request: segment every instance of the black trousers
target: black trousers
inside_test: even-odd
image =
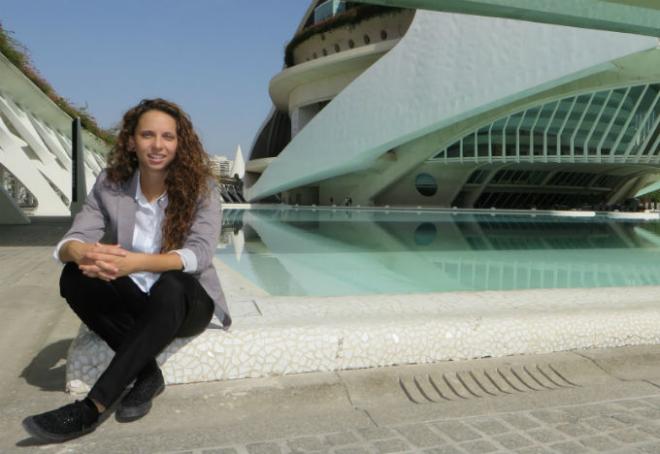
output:
[[[69,263],[64,266],[60,280],[60,292],[77,315],[89,328],[100,336],[115,352],[113,359],[92,388],[88,396],[108,408],[135,378],[148,375],[158,367],[155,358],[174,338],[194,336],[204,331],[211,319],[214,309],[213,301],[194,277],[181,271],[171,271],[163,273],[147,295],[127,276],[108,282],[84,276],[75,263]]]

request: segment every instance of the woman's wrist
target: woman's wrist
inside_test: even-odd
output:
[[[85,255],[88,251],[93,245],[76,240],[72,240],[65,243],[60,250],[59,257],[62,262],[74,262],[80,265]]]
[[[153,270],[154,266],[153,267],[152,259],[155,255],[154,254],[140,253],[132,253],[133,261],[132,272],[140,272],[144,271],[151,272],[158,272]]]
[[[177,254],[155,254],[135,253],[134,263],[135,271],[143,271],[159,273],[174,270],[183,270],[183,263],[180,256]]]

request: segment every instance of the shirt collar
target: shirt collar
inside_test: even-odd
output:
[[[140,176],[139,170],[136,170],[135,175],[136,180],[137,180],[135,196],[134,197],[137,202],[146,205],[151,205],[155,202],[161,207],[167,200],[167,191],[164,192],[153,202],[149,202],[144,194],[141,189]]]

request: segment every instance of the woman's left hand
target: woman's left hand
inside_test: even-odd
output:
[[[128,252],[124,257],[111,256],[109,260],[105,260],[101,257],[95,261],[95,264],[106,274],[111,276],[116,279],[117,278],[129,275],[140,270],[139,265],[140,261],[139,260],[141,254],[132,252]]]
[[[123,254],[119,255],[114,251],[110,252],[102,251],[93,251],[86,254],[87,258],[93,261],[93,264],[88,267],[96,269],[104,276],[111,280],[128,275],[135,272],[140,271],[140,261],[142,254],[123,250]]]

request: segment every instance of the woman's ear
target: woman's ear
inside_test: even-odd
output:
[[[128,138],[127,150],[130,152],[135,152],[135,141],[133,137],[132,136]]]

